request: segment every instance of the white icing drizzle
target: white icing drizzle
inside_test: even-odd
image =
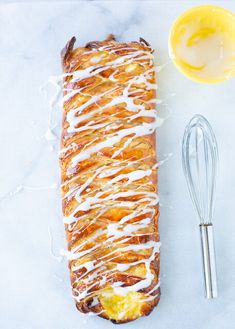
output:
[[[58,262],[62,262],[63,258],[61,255],[56,255],[54,251],[53,244],[53,237],[51,228],[48,225],[49,240],[50,248],[50,252],[51,256],[57,260]]]
[[[155,243],[154,241],[150,241],[152,242],[150,245],[152,246],[149,248],[153,248],[152,254],[151,255],[148,259],[143,261],[144,265],[145,263],[146,271],[146,276],[144,280],[142,280],[135,284],[130,286],[124,287],[114,287],[114,292],[117,294],[122,295],[126,295],[128,292],[133,291],[137,291],[141,290],[150,286],[154,277],[150,269],[150,265],[153,260],[154,260],[155,256],[155,254],[159,252],[160,243]],[[150,243],[146,243],[144,249],[148,248]]]
[[[142,123],[144,124],[140,125],[130,128],[120,130],[115,133],[115,135],[109,135],[110,137],[94,146],[84,150],[84,151],[73,157],[72,162],[72,168],[76,167],[77,164],[82,161],[88,159],[91,155],[91,154],[99,152],[102,149],[106,147],[111,147],[122,140],[124,137],[133,134],[137,137],[148,135],[153,133],[156,127],[157,126],[153,123]]]
[[[40,190],[54,189],[58,189],[59,187],[57,183],[51,183],[53,184],[42,186],[32,186],[22,185],[22,189],[28,190],[32,190],[30,191],[35,190],[33,191]]]
[[[164,68],[165,70],[165,66],[166,67],[173,62],[170,60],[165,63],[156,67],[156,70],[159,74]]]
[[[145,171],[143,170],[139,170],[133,171],[127,174],[125,174],[119,175],[114,178],[110,180],[109,184],[112,185],[112,184],[124,179],[128,179],[128,184],[133,182],[134,181],[138,180],[146,176],[147,176],[151,175],[152,171],[151,169]],[[126,192],[129,193],[135,193],[137,192],[131,191]]]
[[[90,292],[92,288],[96,286],[95,278],[102,277],[99,281],[100,285],[106,285],[111,286],[116,294],[125,295],[129,292],[138,291],[150,287],[154,278],[151,265],[159,251],[160,243],[152,240],[136,244],[132,243],[128,244],[129,240],[135,237],[155,236],[147,230],[155,215],[155,206],[160,202],[156,193],[139,189],[138,182],[151,176],[159,164],[155,164],[152,168],[145,169],[138,167],[141,159],[135,160],[121,161],[116,159],[130,144],[136,138],[153,134],[158,124],[156,117],[157,112],[153,108],[158,100],[144,101],[140,98],[144,91],[156,90],[157,86],[149,81],[154,73],[154,69],[150,69],[129,79],[121,91],[118,85],[98,95],[87,95],[84,87],[76,89],[69,89],[68,85],[97,75],[110,68],[115,70],[109,78],[110,81],[116,81],[119,68],[125,65],[125,71],[129,73],[138,65],[142,66],[152,62],[153,56],[150,52],[127,47],[115,49],[111,46],[97,48],[91,62],[95,64],[84,69],[63,75],[62,78],[70,76],[71,78],[68,83],[63,83],[66,93],[63,98],[63,103],[67,102],[77,95],[85,97],[83,103],[77,108],[70,109],[66,114],[66,120],[68,124],[67,132],[72,136],[78,132],[82,134],[89,133],[93,130],[104,131],[103,139],[95,138],[85,145],[78,154],[76,143],[72,143],[61,150],[60,154],[68,154],[72,151],[77,152],[72,157],[67,168],[68,179],[61,185],[68,188],[62,199],[76,198],[77,206],[63,219],[69,231],[75,234],[87,229],[94,223],[109,209],[113,207],[124,208],[135,208],[131,213],[123,217],[116,223],[109,222],[104,229],[98,229],[77,246],[72,248],[68,251],[62,251],[69,261],[76,261],[76,265],[70,266],[73,272],[83,270],[83,274],[78,277],[76,282],[82,282],[87,285],[82,292],[78,291],[74,297],[78,302],[89,296],[93,296],[92,306],[98,305],[99,301],[94,292]],[[84,183],[78,186],[74,185],[79,175],[69,178],[70,171],[74,169],[82,162],[107,147],[112,147],[119,143],[123,143],[112,155],[112,164],[105,165],[95,170],[87,172],[89,178],[84,178]],[[124,287],[122,281],[111,283],[111,274],[115,272],[125,273],[132,267],[143,263],[146,270],[146,276],[134,284]],[[106,265],[114,260],[117,255],[130,251],[137,252],[142,250],[149,251],[150,255],[146,258],[128,264],[113,262],[113,269],[107,269]],[[84,219],[86,215],[82,215],[76,218],[77,212],[85,212],[95,210],[95,215],[91,221],[72,231],[76,224]],[[112,61],[103,64],[102,60],[106,57],[101,52],[115,53],[121,50],[130,50],[127,54],[121,55]],[[96,259],[95,255],[104,244],[98,240],[106,235],[105,246],[108,253]],[[130,113],[122,120],[108,120],[124,110]],[[102,190],[89,187],[97,178],[103,180]],[[105,114],[105,111],[116,105],[124,105],[114,114]],[[117,91],[118,96],[110,97],[109,102],[101,106],[102,98]],[[159,281],[143,300],[157,298],[150,295],[159,287]],[[120,173],[125,168],[132,168],[130,172]],[[92,105],[93,110],[87,112],[87,108]],[[130,200],[129,197],[136,197],[135,201]],[[137,120],[142,116],[147,120]],[[123,123],[128,123],[127,127],[123,128]],[[138,216],[145,217],[137,221]],[[88,51],[87,54],[91,54],[95,51]],[[134,188],[126,188],[133,184]],[[88,255],[93,255],[92,261]],[[150,177],[147,184],[151,184]],[[86,247],[91,242],[91,247]],[[136,89],[131,89],[134,85]]]
[[[52,118],[53,110],[55,109],[55,105],[58,104],[60,96],[61,96],[61,81],[62,83],[61,77],[55,76],[50,76],[46,85],[49,83],[49,84],[53,85],[53,86],[55,89],[54,95],[49,100],[49,108],[48,121],[47,128],[46,132],[44,136],[46,140],[51,141],[55,140],[58,138],[57,137],[53,131],[53,129],[56,127],[52,127]],[[41,90],[44,90],[45,86],[45,85],[41,87]]]
[[[128,264],[129,267],[142,263],[146,266],[146,275],[145,279],[141,280],[137,283],[133,285],[122,288],[123,282],[116,282],[112,284],[115,292],[120,295],[125,295],[131,291],[137,291],[149,287],[151,284],[153,279],[153,275],[150,269],[150,264],[154,259],[157,252],[158,254],[160,247],[160,242],[150,241],[142,244],[131,244],[127,246],[118,248],[114,252],[110,252],[109,255],[111,255],[118,252],[119,253],[130,251],[136,251],[152,249],[151,256],[147,259],[142,260],[138,262]],[[82,292],[79,296],[73,296],[78,302],[89,295],[88,290],[92,287],[88,283],[93,281],[99,274],[101,271],[103,276],[105,272],[106,274],[109,271],[103,272],[103,270],[107,268],[105,266],[105,262],[100,261],[95,267],[93,263],[90,268],[88,263],[84,264],[89,268],[86,274],[92,271],[92,274],[88,275],[85,282],[88,285],[87,289]],[[103,277],[104,283],[108,281],[105,276]],[[123,266],[122,271],[127,271],[128,267],[125,268],[125,270]],[[116,268],[118,271],[118,263]],[[77,268],[73,268],[73,270],[77,270]],[[92,270],[98,269],[96,272]],[[91,248],[90,251],[95,250]],[[80,280],[83,278],[81,277],[78,279]],[[157,289],[155,285],[154,290]],[[85,267],[84,265],[79,268]]]

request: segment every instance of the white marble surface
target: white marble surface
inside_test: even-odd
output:
[[[0,270],[0,329],[77,329],[113,328],[113,324],[96,317],[84,317],[76,310],[71,297],[66,261],[59,262],[59,252],[65,245],[60,203],[59,190],[52,187],[58,182],[59,173],[57,159],[58,139],[48,142],[44,136],[47,128],[48,114],[48,102],[39,89],[51,74],[60,74],[60,50],[72,35],[76,35],[80,46],[90,40],[101,39],[111,32],[121,40],[134,40],[141,36],[150,42],[156,50],[156,64],[168,63],[167,46],[168,31],[175,17],[191,5],[205,3],[201,1],[88,1],[84,2],[13,3],[0,5],[1,120],[0,139],[1,154],[0,169],[0,251],[1,255]],[[159,75],[159,98],[168,98],[158,109],[172,112],[170,117],[158,131],[158,151],[160,160],[173,151],[173,155],[160,169],[161,218],[160,223],[162,245],[161,264],[162,299],[159,305],[149,317],[122,326],[122,328],[193,329],[233,329],[235,325],[235,257],[234,238],[235,226],[233,205],[235,190],[234,168],[235,164],[234,142],[235,136],[235,79],[219,85],[209,86],[196,84],[186,79],[169,63]],[[220,167],[214,220],[218,269],[219,298],[212,301],[204,300],[201,269],[200,246],[196,219],[190,203],[181,167],[181,141],[185,125],[195,113],[202,113],[209,119],[217,135],[220,151]],[[60,109],[56,108],[51,125],[58,124],[53,131],[59,136]],[[235,1],[210,1],[235,11]],[[17,186],[27,186],[17,193]]]

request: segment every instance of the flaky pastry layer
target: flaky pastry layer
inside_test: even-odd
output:
[[[60,158],[63,210],[68,246],[67,258],[68,256],[73,295],[78,309],[85,313],[91,312],[117,323],[127,322],[150,313],[160,299],[159,276],[159,246],[158,217],[157,164],[155,139],[156,121],[156,79],[151,46],[141,38],[139,42],[119,43],[111,34],[106,40],[99,42],[90,42],[84,47],[74,49],[75,38],[71,39],[62,52],[64,102]]]

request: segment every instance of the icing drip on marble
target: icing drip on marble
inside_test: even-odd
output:
[[[44,135],[45,139],[48,141],[54,141],[58,139],[54,131],[53,131],[56,126],[56,123],[53,127],[52,122],[52,118],[53,112],[57,104],[58,105],[59,104],[59,100],[61,96],[62,84],[62,82],[61,77],[55,76],[50,76],[48,79],[47,83],[44,84],[40,89],[40,90],[46,92],[44,93],[48,93],[46,87],[48,84],[53,86],[54,88],[54,92],[53,96],[49,98],[48,104],[49,110],[48,114],[47,127],[46,131]]]

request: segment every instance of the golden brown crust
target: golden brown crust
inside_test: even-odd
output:
[[[63,67],[67,67],[67,63],[69,62],[69,58],[72,52],[74,45],[76,41],[76,38],[74,37],[72,37],[67,43],[65,47],[62,49],[61,54],[62,65]]]
[[[157,203],[157,179],[155,129],[155,102],[156,93],[154,86],[156,79],[150,45],[140,37],[140,42],[118,43],[113,35],[109,35],[106,40],[89,42],[85,47],[73,49],[76,38],[72,38],[61,53],[64,75],[64,108],[60,158],[63,204],[63,209],[68,246],[69,267],[73,292],[77,308],[84,313],[93,312],[116,323],[124,323],[150,313],[160,299],[159,276],[159,240],[158,223],[159,211]]]

